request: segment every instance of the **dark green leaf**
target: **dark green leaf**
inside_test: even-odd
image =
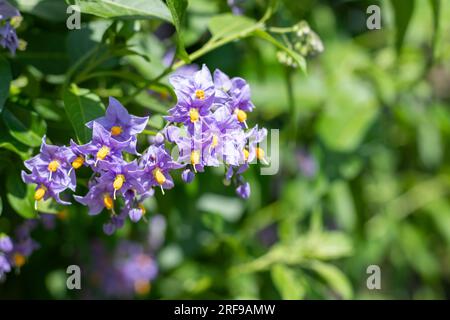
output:
[[[28,185],[23,182],[20,177],[19,172],[15,171],[17,172],[13,172],[8,176],[6,184],[7,192],[7,197],[8,201],[11,206],[18,214],[27,219],[35,218],[37,214],[34,208],[34,193],[35,187],[32,185]]]
[[[186,51],[183,40],[181,34],[181,26],[186,10],[188,4],[188,0],[167,0],[167,5],[171,13],[173,22],[175,26],[177,33],[177,56],[182,59],[187,63],[190,63],[189,55]]]
[[[45,121],[39,117],[37,113],[24,110],[19,108],[15,108],[13,114],[10,110],[6,109],[3,112],[3,120],[9,130],[9,134],[20,142],[31,147],[36,147],[40,146],[42,137],[45,135],[47,126]]]
[[[1,56],[0,57],[0,112],[2,111],[6,100],[9,94],[9,89],[12,78],[10,66],[7,60]]]
[[[160,0],[81,0],[75,0],[75,4],[81,7],[81,12],[98,16],[104,18],[125,18],[146,19],[154,17],[171,22],[171,15],[166,5]]]
[[[90,140],[91,134],[91,130],[85,126],[86,123],[94,119],[103,115],[105,109],[99,97],[86,89],[79,88],[75,85],[73,85],[64,92],[64,104],[67,115],[74,129],[79,142],[84,143]]]
[[[395,42],[396,48],[398,52],[401,50],[407,30],[413,13],[414,12],[415,0],[390,0],[394,11],[396,30],[396,37]]]

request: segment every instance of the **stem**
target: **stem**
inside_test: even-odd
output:
[[[293,28],[291,27],[272,27],[268,28],[268,31],[274,33],[281,33],[279,34],[289,33],[293,32]]]
[[[142,131],[142,134],[155,136],[158,132],[150,130],[145,129],[145,130]]]
[[[288,66],[286,69],[286,75],[285,79],[286,83],[288,100],[288,104],[290,116],[289,132],[289,138],[291,138],[291,143],[294,148],[296,146],[297,134],[297,127],[298,129],[297,122],[298,118],[297,109],[295,105],[295,101],[293,87],[293,81],[292,77],[293,75],[292,70]]]

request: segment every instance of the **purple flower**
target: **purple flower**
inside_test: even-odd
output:
[[[296,153],[296,157],[299,169],[303,174],[306,177],[310,178],[314,177],[317,171],[317,165],[315,160],[312,154],[309,153],[305,150],[298,150]]]
[[[265,153],[263,149],[258,145],[266,138],[267,134],[267,129],[263,128],[259,130],[257,125],[249,131],[246,135],[248,139],[248,156],[246,156],[246,162],[250,163],[256,158],[265,164],[267,164],[267,161],[265,157]]]
[[[7,258],[0,252],[0,279],[1,281],[4,277],[4,273],[5,274],[11,271],[11,266]]]
[[[191,183],[193,180],[195,176],[195,174],[190,170],[192,169],[186,169],[182,172],[181,176],[182,180],[186,183]]]
[[[210,113],[210,109],[214,100],[215,92],[210,71],[204,64],[202,69],[191,76],[174,75],[169,78],[170,82],[173,86],[178,99],[176,106],[169,110],[170,115],[166,117],[167,120],[172,122],[183,123],[187,126],[189,131],[193,131],[195,125],[202,122],[203,118]]]
[[[207,129],[203,132],[204,138],[203,139],[209,154],[208,161],[208,165],[212,166],[216,166],[220,163],[219,160],[232,165],[238,165],[242,148],[239,149],[239,145],[243,144],[245,138],[244,137],[240,126],[235,120],[229,110],[224,106],[217,109],[213,114],[206,122],[205,126]]]
[[[96,215],[102,211],[105,207],[109,210],[114,210],[114,202],[113,197],[114,189],[112,184],[108,183],[95,181],[90,187],[88,193],[84,197],[78,196],[74,196],[75,200],[84,205],[89,206],[89,215]]]
[[[142,157],[140,165],[144,168],[145,174],[143,178],[146,190],[152,187],[159,186],[164,195],[164,189],[171,189],[174,185],[170,172],[172,170],[181,168],[183,166],[175,162],[162,145],[159,146],[151,145]]]
[[[36,168],[33,168],[31,174],[27,174],[23,171],[21,172],[22,180],[26,183],[31,184],[36,184],[36,188],[34,196],[35,201],[35,208],[37,208],[37,202],[41,200],[46,200],[50,198],[54,199],[59,203],[65,205],[72,204],[69,202],[67,202],[60,199],[59,194],[65,190],[66,190],[67,186],[59,184],[54,181],[50,181],[47,176],[42,176]]]
[[[115,162],[121,159],[122,155],[122,151],[128,147],[130,143],[131,139],[124,141],[119,141],[111,137],[111,133],[104,128],[100,123],[94,122],[93,125],[93,134],[92,141],[84,145],[78,146],[78,150],[86,156],[92,156],[94,159],[87,159],[86,162],[94,168],[96,168],[99,161]]]
[[[19,46],[19,40],[17,36],[16,31],[11,25],[8,21],[5,25],[0,27],[0,44],[3,48],[7,48],[11,53],[13,56]]]
[[[109,98],[109,104],[105,116],[96,119],[87,123],[86,126],[90,128],[94,128],[94,122],[99,124],[109,131],[111,137],[116,140],[122,142],[127,142],[128,144],[124,150],[129,153],[137,154],[136,147],[136,141],[137,143],[136,135],[142,132],[145,128],[148,121],[148,117],[138,117],[129,114],[127,110],[123,107],[119,101],[112,97]]]
[[[3,234],[0,234],[0,252],[9,252],[13,249],[13,245],[10,237],[5,234],[1,233]]]
[[[237,187],[236,192],[238,196],[244,199],[248,199],[250,197],[251,189],[250,191],[250,186],[248,182],[242,184]]]
[[[217,102],[226,104],[231,113],[235,114],[238,121],[242,123],[246,126],[247,112],[251,112],[253,110],[254,106],[251,100],[251,96],[250,87],[244,79],[237,77],[231,79],[223,72],[217,69],[214,73],[214,82],[216,90]]]
[[[244,12],[243,8],[241,6],[244,1],[245,0],[227,0],[227,3],[231,10],[234,15],[242,15]]]
[[[0,0],[0,21],[3,20],[9,19],[11,18],[20,16],[20,12],[14,7],[7,2],[6,0]]]
[[[111,217],[110,221],[107,223],[103,224],[103,229],[104,233],[108,235],[112,235],[116,230],[122,228],[125,222],[126,213],[122,212],[122,213],[118,215],[114,214]]]
[[[45,177],[56,185],[74,190],[76,186],[75,175],[74,173],[70,172],[70,161],[74,156],[74,155],[70,148],[46,144],[46,138],[44,135],[39,154],[24,162],[25,167],[31,171],[35,169],[41,176]]]
[[[113,196],[116,200],[116,192],[118,191],[122,194],[130,189],[139,193],[143,193],[145,191],[141,183],[140,179],[144,172],[144,171],[139,169],[136,161],[128,163],[124,161],[119,161],[113,162],[114,163],[106,162],[101,162],[98,168],[104,171],[98,179],[99,183],[112,185],[113,191]]]

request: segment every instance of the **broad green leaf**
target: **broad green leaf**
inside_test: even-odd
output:
[[[285,51],[290,57],[294,59],[294,60],[302,71],[306,73],[307,67],[305,58],[293,50],[292,50],[284,45],[268,33],[262,30],[254,30],[253,35],[271,43],[276,47],[281,50]]]
[[[19,142],[31,147],[37,147],[41,145],[41,138],[45,135],[47,126],[45,121],[39,117],[37,113],[18,108],[15,108],[13,114],[10,110],[6,109],[2,112],[3,120],[8,129],[10,135],[19,141]]]
[[[31,148],[23,144],[16,140],[9,134],[7,129],[5,125],[1,120],[0,122],[0,148],[6,149],[15,153],[20,156],[21,160],[25,160],[29,158],[31,153]]]
[[[75,85],[73,85],[64,92],[64,97],[63,97],[66,113],[74,129],[79,142],[85,143],[91,139],[91,130],[84,125],[90,121],[103,115],[105,109],[99,97],[88,90],[87,89],[79,88]]]
[[[198,209],[202,211],[212,213],[216,213],[222,216],[226,220],[230,222],[234,222],[238,220],[241,216],[243,212],[244,208],[242,201],[233,197],[227,197],[210,193],[206,193],[199,198],[197,205]]]
[[[34,209],[34,194],[35,186],[30,184],[26,184],[21,180],[20,176],[20,172],[12,172],[8,176],[6,184],[7,194],[7,199],[12,208],[21,216],[27,219],[36,218],[37,213]]]
[[[243,16],[237,16],[230,13],[218,15],[210,19],[208,26],[211,33],[214,39],[218,39],[226,37],[232,37],[241,33],[244,31],[254,27],[257,22],[250,18]]]
[[[186,51],[181,33],[181,25],[184,18],[188,2],[187,0],[167,0],[167,5],[171,13],[173,22],[175,26],[177,33],[177,53],[178,57],[182,59],[187,63],[191,62],[190,61],[188,53]]]
[[[1,56],[0,57],[0,114],[3,109],[5,102],[9,95],[9,90],[12,77],[10,66],[7,60]]]
[[[357,148],[364,138],[367,131],[377,115],[377,102],[371,88],[353,78],[349,78],[329,88],[328,100],[323,111],[320,115],[316,125],[316,129],[319,136],[330,149],[341,152],[350,152]]]
[[[298,279],[299,275],[295,273],[295,271],[284,265],[280,264],[277,264],[272,267],[271,272],[272,281],[280,294],[282,299],[287,300],[293,300],[302,299],[305,293],[305,289],[302,284]]]
[[[443,147],[441,139],[441,134],[436,124],[434,123],[433,118],[428,115],[418,126],[418,135],[417,142],[418,146],[419,156],[424,165],[428,168],[434,168],[439,166],[442,161],[443,155]]]
[[[441,5],[441,0],[429,0],[432,8],[433,20],[433,28],[432,43],[432,47],[435,52],[436,49],[436,43],[440,33],[440,25]],[[434,55],[436,53],[434,52],[433,52]]]
[[[330,210],[335,213],[338,223],[343,229],[347,231],[351,231],[354,229],[356,221],[356,211],[354,206],[352,194],[350,189],[348,183],[342,180],[340,180],[333,183],[331,187],[330,194],[332,206]]]
[[[410,21],[414,11],[415,0],[391,0],[391,4],[393,8],[394,12],[396,29],[396,37],[395,42],[396,48],[399,53],[403,45],[404,40]]]
[[[351,299],[353,296],[353,290],[350,282],[346,276],[343,272],[333,265],[317,261],[315,261],[311,263],[310,262],[309,267],[317,273],[341,298],[346,299]]]
[[[19,10],[24,13],[28,13],[43,19],[55,22],[61,22],[66,20],[68,16],[66,13],[67,8],[67,4],[62,0],[14,0],[18,5]]]
[[[166,5],[160,0],[75,0],[76,5],[80,6],[81,12],[98,16],[104,18],[122,18],[145,19],[155,17],[166,21],[171,22],[171,17],[170,12]]]

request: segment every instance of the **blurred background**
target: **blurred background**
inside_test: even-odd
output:
[[[280,171],[274,176],[261,176],[259,166],[252,166],[245,176],[252,188],[250,199],[245,201],[235,196],[234,188],[223,186],[223,170],[208,169],[190,184],[182,183],[179,174],[175,174],[176,187],[162,195],[158,193],[146,202],[146,221],[134,224],[129,221],[113,236],[106,236],[101,229],[108,215],[88,216],[86,208],[78,205],[62,208],[50,206],[44,210],[49,214],[37,219],[33,216],[26,187],[19,179],[22,161],[38,151],[41,136],[45,133],[53,143],[64,144],[73,136],[64,108],[61,87],[69,73],[86,52],[106,39],[132,44],[139,55],[126,54],[107,57],[94,70],[123,72],[129,79],[104,76],[88,77],[93,71],[77,74],[79,87],[88,88],[106,103],[108,95],[116,96],[132,113],[139,115],[151,114],[151,126],[158,131],[163,125],[162,116],[174,102],[166,78],[133,96],[135,77],[146,80],[157,76],[174,54],[176,34],[172,26],[156,19],[134,21],[111,27],[112,20],[82,14],[82,30],[69,31],[66,27],[66,5],[63,1],[43,0],[9,1],[19,8],[24,18],[17,35],[27,42],[27,49],[9,58],[13,73],[13,81],[0,126],[0,181],[1,200],[0,230],[11,235],[19,228],[25,228],[39,246],[19,270],[11,271],[0,285],[0,299],[20,298],[259,299],[449,299],[450,292],[450,1],[356,1],[282,0],[267,25],[290,28],[304,19],[321,41],[323,52],[307,56],[307,72],[286,65],[274,46],[253,37],[227,44],[193,61],[192,70],[204,63],[212,70],[218,68],[230,75],[245,78],[250,84],[256,109],[248,118],[249,124],[280,130]],[[213,16],[228,13],[260,19],[266,10],[267,0],[190,0],[183,26],[183,37],[188,53],[198,49],[209,39],[208,23]],[[66,267],[73,264],[81,266],[82,290],[66,290]],[[375,4],[381,8],[381,30],[368,30],[366,8]],[[381,289],[368,290],[369,265],[380,266]],[[81,186],[76,194],[84,194],[87,190]]]

